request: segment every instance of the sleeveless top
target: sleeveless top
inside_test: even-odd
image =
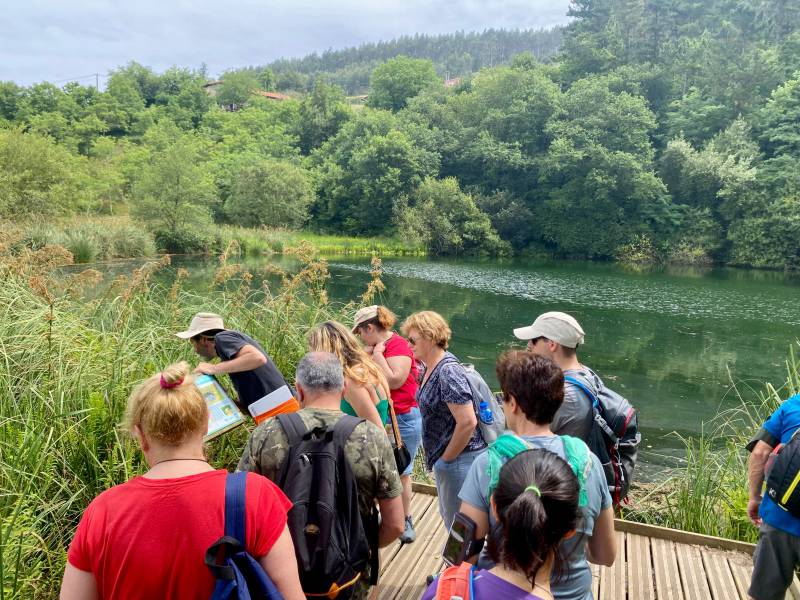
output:
[[[379,386],[374,386],[375,391],[380,401],[375,406],[379,414],[382,423],[385,424],[389,421],[389,402],[387,398],[383,398],[379,390]],[[342,398],[340,404],[340,410],[344,413],[348,415],[357,417],[358,416],[349,402],[344,398]]]

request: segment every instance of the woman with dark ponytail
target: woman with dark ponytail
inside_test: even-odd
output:
[[[553,452],[540,449],[523,451],[509,460],[501,468],[498,483],[491,498],[491,505],[496,517],[496,524],[489,536],[489,553],[496,564],[492,569],[484,571],[472,570],[472,600],[553,600],[550,585],[551,575],[558,576],[564,566],[564,559],[559,553],[559,545],[562,540],[573,535],[580,515],[579,506],[580,485],[577,478],[568,463]],[[440,580],[433,582],[423,595],[422,600],[436,599]]]

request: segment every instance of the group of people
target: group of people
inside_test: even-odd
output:
[[[451,331],[443,316],[428,310],[409,315],[397,334],[395,314],[381,305],[358,310],[351,328],[330,320],[310,329],[307,353],[296,366],[294,387],[304,434],[333,432],[346,415],[357,417],[341,447],[357,487],[358,512],[366,526],[378,511],[372,552],[394,542],[413,543],[416,537],[411,509],[411,462],[400,472],[388,425],[394,422],[412,459],[422,447],[426,469],[434,473],[440,512],[445,528],[459,518],[474,524],[474,547],[487,540],[470,572],[474,598],[502,597],[535,600],[592,599],[590,562],[611,566],[616,557],[612,500],[603,466],[586,444],[595,421],[592,403],[582,389],[597,389],[600,377],[578,361],[577,349],[584,341],[584,330],[572,316],[557,311],[540,315],[532,325],[514,330],[514,336],[527,342],[527,349],[504,352],[495,365],[507,431],[495,440],[483,439],[473,390],[463,365],[448,349]],[[186,362],[175,364],[141,383],[129,397],[126,426],[139,445],[150,470],[101,494],[87,507],[69,548],[61,598],[209,598],[216,582],[204,563],[205,552],[225,531],[227,472],[208,465],[202,447],[209,419],[206,404],[193,381],[196,374],[229,375],[243,409],[288,383],[263,348],[246,334],[225,328],[221,316],[200,312],[181,336],[205,359],[191,371]],[[287,600],[306,598],[296,558],[297,533],[290,530],[292,503],[285,492],[287,463],[299,438],[287,428],[288,419],[270,418],[253,428],[237,468],[247,473],[245,546]],[[330,597],[366,598],[378,575],[372,563]],[[754,444],[757,460],[786,435],[775,416]],[[763,572],[774,572],[775,547],[790,545],[773,532],[773,544],[759,547]],[[422,597],[435,598],[442,581],[434,580]],[[772,514],[761,505],[765,521]],[[751,517],[759,506],[751,500]]]

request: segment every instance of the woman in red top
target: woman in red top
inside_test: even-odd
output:
[[[358,334],[367,347],[368,352],[387,378],[391,392],[392,404],[397,415],[398,426],[403,442],[411,454],[412,462],[401,475],[403,487],[403,501],[406,517],[405,532],[398,538],[404,543],[414,542],[415,537],[410,507],[412,493],[411,476],[415,457],[421,441],[422,419],[416,400],[418,372],[413,352],[405,339],[392,330],[397,318],[390,310],[383,306],[374,305],[358,310],[354,320],[353,333]]]
[[[215,580],[203,561],[207,548],[224,534],[226,470],[214,470],[203,457],[203,440],[208,424],[208,409],[189,372],[188,365],[183,361],[148,379],[135,389],[128,402],[127,426],[139,444],[150,468],[145,474],[105,491],[92,501],[84,513],[70,547],[60,596],[62,600],[123,598],[127,600],[166,598],[207,600],[214,590]],[[246,548],[260,563],[286,599],[303,600],[292,542],[286,523],[290,502],[277,487],[264,477],[248,473],[246,491]]]

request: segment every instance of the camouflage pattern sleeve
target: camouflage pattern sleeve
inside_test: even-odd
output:
[[[288,440],[277,419],[271,419],[253,430],[246,444],[241,458],[237,467],[239,471],[251,471],[262,475],[275,482],[282,463],[288,452]]]
[[[389,499],[399,496],[402,492],[402,486],[394,457],[393,450],[385,431],[368,422],[371,426],[369,437],[375,471],[376,492],[375,499]]]

